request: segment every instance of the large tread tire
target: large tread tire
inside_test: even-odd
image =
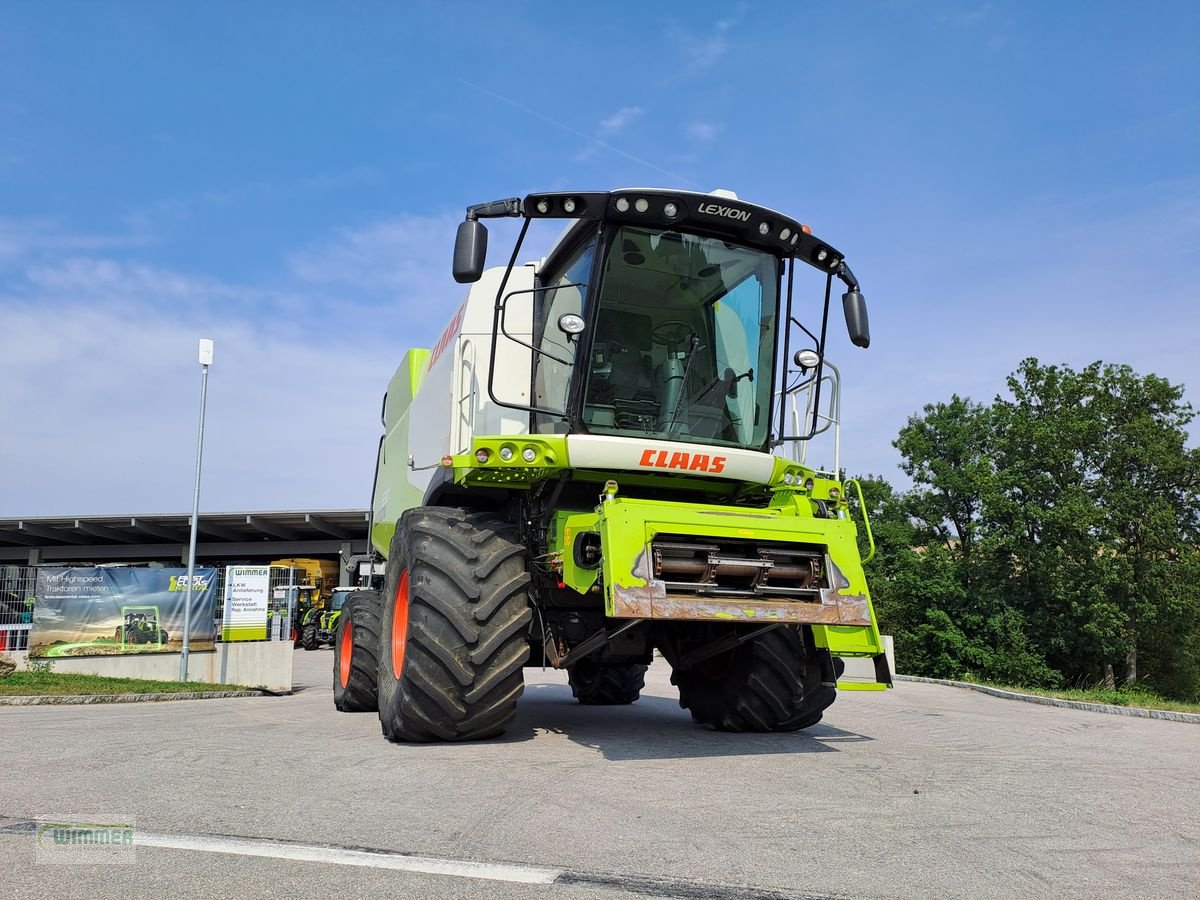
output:
[[[415,742],[481,740],[502,734],[515,715],[517,700],[523,691],[523,668],[529,656],[528,628],[532,620],[524,549],[513,526],[495,514],[442,507],[422,507],[404,512],[390,547],[382,609],[382,638],[378,672],[379,712],[383,733],[389,740]]]
[[[568,670],[568,677],[573,696],[583,705],[629,705],[637,700],[644,685],[644,678],[648,666],[639,664],[600,666],[585,660]]]
[[[793,731],[808,725],[813,711],[804,704],[807,675],[807,655],[804,637],[796,627],[784,626],[765,633],[727,652],[704,661],[689,669],[673,671],[671,680],[679,689],[681,706],[691,712],[694,721],[720,731],[743,732],[772,732]]]
[[[318,649],[317,632],[316,624],[311,623],[303,627],[301,638],[301,645],[305,651],[312,651]]]
[[[381,628],[380,598],[376,591],[358,591],[347,598],[337,624],[334,641],[333,690],[335,708],[343,712],[374,712],[378,710],[377,693],[377,678]]]
[[[810,654],[806,671],[804,695],[801,710],[789,724],[788,730],[796,730],[810,727],[820,722],[826,709],[835,702],[837,695],[836,688],[822,683],[821,669],[817,660]],[[840,678],[845,668],[844,660],[834,657],[833,662],[836,676]]]

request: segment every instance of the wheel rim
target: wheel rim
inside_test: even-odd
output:
[[[351,670],[351,663],[353,648],[353,640],[352,623],[347,621],[342,633],[340,644],[339,673],[342,688],[347,688]]]
[[[409,603],[409,574],[406,568],[400,576],[393,605],[393,616],[391,634],[391,646],[392,668],[395,677],[399,679],[402,673],[407,635]]]

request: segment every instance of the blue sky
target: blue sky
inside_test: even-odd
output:
[[[830,351],[845,373],[843,464],[898,478],[892,439],[909,414],[954,392],[988,400],[1025,355],[1078,366],[1100,358],[1184,383],[1195,403],[1200,339],[1200,6],[1192,4],[892,2],[838,4],[276,3],[8,3],[0,7],[0,415],[5,420],[0,515],[183,511],[189,507],[197,398],[196,338],[216,338],[202,509],[354,507],[368,503],[381,392],[406,347],[433,342],[461,296],[448,274],[453,228],[468,203],[545,189],[656,185],[708,190],[719,186],[797,217],[848,254],[872,308],[873,347],[853,349],[838,324]],[[505,233],[493,231],[493,261],[499,261]]]

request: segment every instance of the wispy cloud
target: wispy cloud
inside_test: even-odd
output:
[[[556,119],[523,105],[512,99],[489,89],[460,78],[459,82],[475,90],[492,97],[529,115],[585,140],[591,144],[671,178],[676,184],[699,187],[695,181],[665,169],[652,162],[629,153],[609,143],[587,134]]]
[[[20,439],[8,442],[5,466],[24,475],[6,482],[0,515],[181,511],[188,508],[199,384],[195,352],[198,337],[215,338],[217,354],[210,378],[203,504],[205,509],[329,507],[366,504],[376,428],[378,401],[390,365],[368,331],[355,347],[349,328],[304,332],[287,326],[232,320],[185,310],[165,310],[133,290],[120,305],[104,309],[43,294],[33,303],[0,302],[0,367],[6,387],[0,398],[0,412],[8,422],[21,422]],[[322,472],[344,472],[345,478],[330,479]]]
[[[199,381],[194,351],[200,336],[216,340],[216,362],[211,373],[202,506],[206,509],[349,507],[367,504],[378,428],[378,400],[407,347],[428,346],[452,314],[460,295],[448,276],[454,216],[400,218],[344,229],[281,260],[279,271],[264,284],[243,284],[115,256],[53,251],[78,243],[70,234],[44,229],[40,240],[11,246],[0,279],[0,417],[21,427],[5,443],[5,467],[23,477],[6,480],[0,499],[0,515],[181,511],[189,505]]]
[[[462,217],[447,213],[433,217],[409,216],[385,219],[354,228],[339,229],[334,235],[291,254],[287,259],[291,272],[302,281],[317,284],[336,284],[374,291],[390,292],[403,291],[444,281],[449,270],[455,230]]]
[[[717,123],[702,121],[697,121],[688,126],[687,131],[688,136],[696,141],[707,142],[713,140],[720,132],[724,126]]]
[[[216,187],[189,194],[169,195],[124,213],[121,219],[133,229],[149,229],[188,220],[199,210],[210,208],[227,209],[264,204],[275,204],[296,198],[338,193],[379,184],[383,179],[383,174],[377,169],[366,166],[353,166],[346,169],[313,173],[288,180],[275,181],[256,179]]]
[[[873,471],[899,480],[892,442],[906,418],[926,403],[946,400],[954,392],[985,402],[1004,389],[1004,378],[1026,356],[1079,368],[1095,360],[1127,363],[1140,373],[1154,373],[1184,386],[1193,404],[1200,384],[1200,362],[1192,349],[1200,342],[1200,318],[1180,314],[1193,307],[1200,276],[1200,182],[1193,179],[1141,186],[1135,191],[1031,196],[1013,209],[971,222],[916,220],[908,224],[941,252],[936,270],[905,247],[860,247],[855,252],[855,267],[871,304],[873,344],[866,354],[849,346],[840,323],[831,322],[831,357],[845,370],[843,458],[856,471]],[[1138,260],[1113,251],[1112,235],[1137,235]]]
[[[993,6],[990,2],[986,2],[964,7],[938,15],[936,20],[939,24],[954,27],[971,27],[981,23],[988,19],[993,14]]]
[[[644,110],[639,106],[625,106],[601,121],[599,127],[601,134],[610,135],[619,134],[643,114]]]
[[[0,268],[19,260],[39,259],[47,255],[59,255],[65,253],[84,253],[105,250],[145,247],[155,242],[153,236],[140,227],[132,226],[130,230],[122,233],[98,234],[71,231],[63,228],[52,219],[44,218],[21,219],[0,217]]]
[[[748,7],[746,3],[739,3],[731,16],[717,20],[708,30],[697,30],[674,21],[670,22],[665,29],[665,37],[668,43],[675,47],[682,60],[680,76],[691,77],[709,71],[727,55],[732,45],[731,35],[734,29],[746,14]]]

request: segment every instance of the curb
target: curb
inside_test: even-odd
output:
[[[903,675],[894,675],[895,680],[956,687],[975,691],[999,698],[1055,707],[1075,709],[1106,714],[1156,719],[1200,725],[1200,713],[1191,713],[1136,707],[1129,707],[1070,700],[1015,692],[984,685],[958,681]]]
[[[268,696],[265,692],[257,690],[243,691],[181,692],[174,693],[75,695],[66,695],[0,696],[0,706],[75,705],[84,705],[114,703],[158,702],[185,700],[221,699]]]

